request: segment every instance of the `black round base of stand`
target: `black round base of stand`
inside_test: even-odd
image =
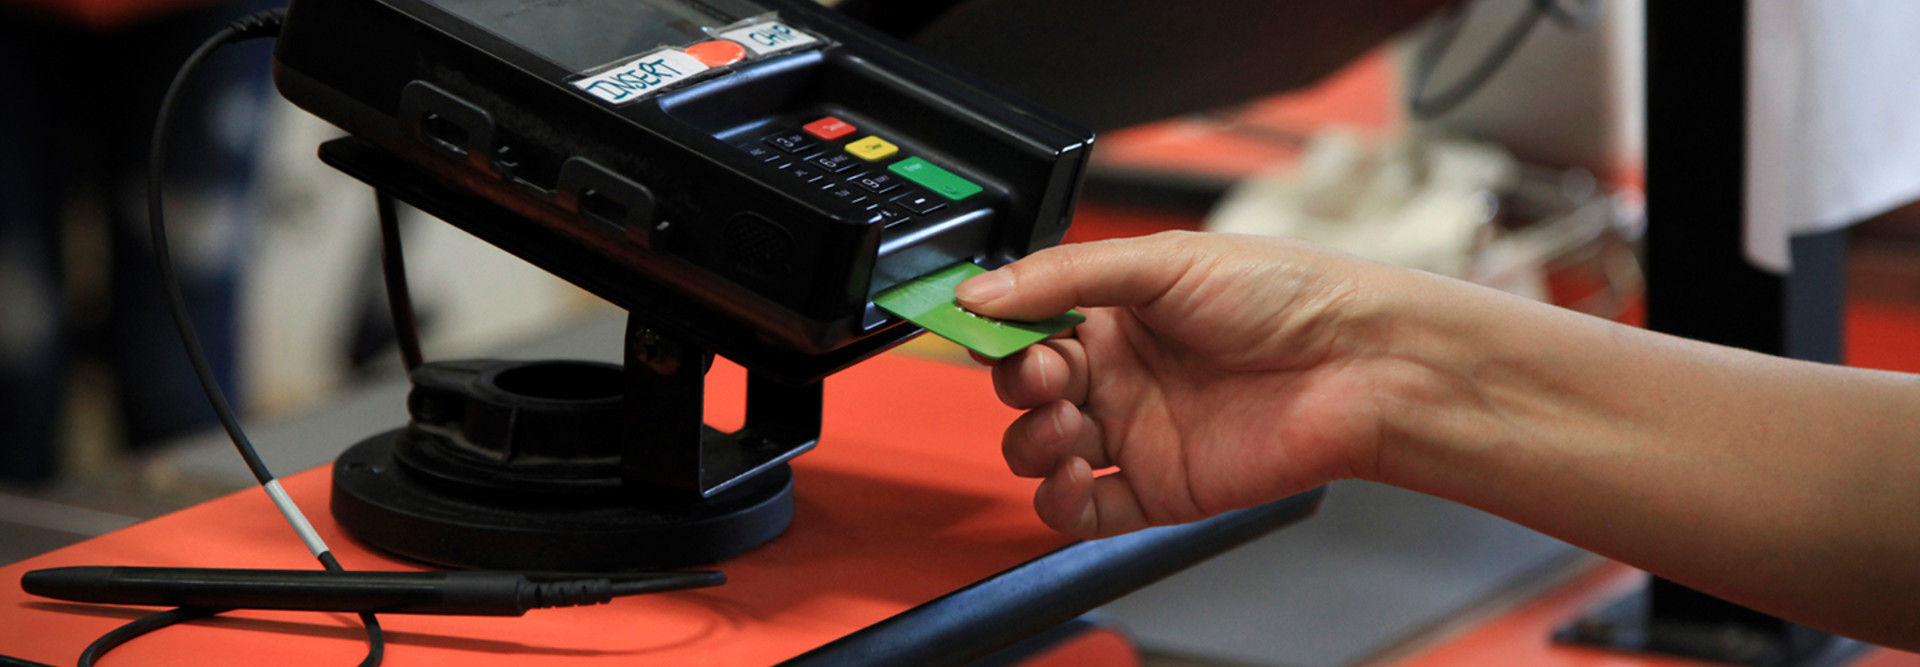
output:
[[[725,560],[773,539],[790,524],[793,514],[792,472],[786,464],[764,472],[708,499],[694,501],[673,499],[642,502],[596,496],[533,499],[504,493],[484,493],[436,485],[409,471],[394,459],[394,447],[403,430],[397,429],[361,441],[335,460],[330,513],[352,536],[372,546],[413,559],[460,568],[566,571],[610,571],[672,568]]]

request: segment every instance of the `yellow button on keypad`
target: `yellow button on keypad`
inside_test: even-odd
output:
[[[870,136],[845,145],[845,150],[849,153],[868,161],[878,161],[894,155],[899,151],[898,147],[876,136]]]

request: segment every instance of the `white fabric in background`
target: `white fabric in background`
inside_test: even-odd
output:
[[[1748,148],[1745,245],[1748,259],[1762,269],[1783,273],[1790,268],[1789,239],[1792,235],[1835,230],[1920,198],[1920,3],[1912,0],[1750,0],[1749,18]]]

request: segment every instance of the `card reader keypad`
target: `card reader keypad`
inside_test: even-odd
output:
[[[810,165],[793,165],[783,169],[787,175],[803,183],[814,183],[820,181],[824,178],[822,172]]]
[[[857,166],[855,157],[850,154],[842,152],[838,153],[829,152],[814,158],[809,162],[829,172],[836,173],[844,172]]]
[[[869,161],[877,161],[885,159],[898,153],[898,147],[891,143],[876,136],[869,136],[865,138],[849,143],[846,147],[847,152]]]
[[[762,133],[758,141],[740,147],[752,157],[780,169],[788,182],[822,190],[839,210],[867,215],[872,222],[889,226],[912,218],[968,210],[986,202],[972,199],[986,189],[922,157],[912,155],[897,144],[840,119],[828,116]]]
[[[855,127],[837,118],[828,116],[806,124],[802,127],[805,132],[823,140],[831,141],[841,139],[856,131]]]
[[[805,134],[798,132],[785,132],[765,138],[764,142],[788,153],[800,153],[811,149],[817,144]]]
[[[774,149],[765,145],[755,145],[744,148],[749,155],[762,162],[769,162],[785,158],[785,153]]]
[[[829,196],[839,201],[849,204],[859,204],[868,201],[868,196],[853,187],[837,183],[827,189]]]
[[[852,179],[854,184],[875,194],[884,194],[892,191],[900,187],[899,179],[889,173],[880,172],[863,174]]]
[[[946,203],[933,195],[923,191],[911,190],[892,199],[894,203],[911,212],[924,215],[933,213],[945,207]]]

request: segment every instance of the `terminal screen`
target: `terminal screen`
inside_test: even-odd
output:
[[[433,4],[574,72],[582,72],[664,46],[681,46],[709,39],[703,29],[722,27],[769,11],[748,0],[428,0]]]

